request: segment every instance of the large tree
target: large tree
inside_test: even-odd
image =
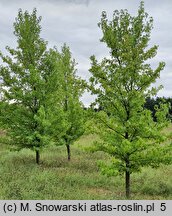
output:
[[[170,160],[168,156],[170,146],[161,142],[165,139],[165,134],[162,133],[162,128],[167,125],[166,116],[168,112],[167,106],[163,104],[156,109],[156,116],[157,122],[154,122],[150,111],[144,108],[145,98],[156,94],[158,88],[151,88],[151,84],[154,83],[159,76],[165,65],[163,62],[160,62],[156,69],[152,69],[149,63],[149,59],[152,59],[157,53],[157,46],[150,47],[148,43],[150,39],[150,35],[153,24],[153,19],[148,17],[148,15],[145,11],[143,2],[141,2],[137,16],[131,16],[127,10],[114,11],[112,21],[108,21],[106,12],[102,13],[101,21],[99,24],[103,34],[101,41],[105,43],[110,50],[109,57],[106,57],[99,63],[93,55],[91,58],[91,67],[90,71],[92,75],[90,79],[91,84],[90,87],[93,94],[97,95],[96,104],[103,110],[95,114],[95,120],[97,125],[94,125],[94,129],[99,135],[101,139],[95,145],[94,150],[101,150],[108,153],[111,157],[111,162],[102,162],[101,166],[104,173],[114,175],[121,173],[125,173],[126,194],[127,198],[130,196],[130,176],[133,172],[137,172],[144,166],[149,166],[156,167],[161,163],[168,163]]]
[[[58,102],[56,93],[58,90],[58,80],[54,78],[57,72],[56,67],[53,62],[53,56],[51,52],[47,52],[47,43],[40,37],[41,29],[40,22],[42,17],[37,17],[37,12],[35,8],[31,14],[26,11],[19,10],[18,15],[14,23],[14,34],[17,38],[17,45],[16,49],[6,48],[10,55],[6,56],[1,53],[0,54],[3,64],[0,68],[0,78],[2,79],[1,92],[2,90],[3,109],[1,109],[1,120],[6,128],[9,136],[11,137],[11,143],[16,145],[20,148],[29,148],[36,151],[36,163],[39,163],[40,157],[40,150],[50,142],[50,124],[56,125],[57,122],[53,122],[55,112],[50,112],[53,110],[52,103],[57,104]],[[58,124],[60,124],[62,120],[59,115],[63,113],[58,112],[59,120]],[[60,110],[60,106],[58,110]]]

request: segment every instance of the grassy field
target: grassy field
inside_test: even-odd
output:
[[[84,136],[71,148],[72,152],[72,159],[69,163],[66,158],[66,150],[64,146],[58,147],[52,147],[44,150],[41,154],[41,163],[39,166],[35,164],[35,153],[29,150],[25,149],[19,152],[10,151],[3,145],[1,145],[0,156],[0,199],[69,199],[67,200],[78,199],[125,199],[124,176],[112,177],[107,177],[100,174],[97,165],[97,160],[108,157],[101,152],[91,153],[84,151],[82,147],[90,144],[96,137],[92,135]],[[141,173],[133,174],[131,178],[132,190],[132,194],[131,199],[172,199],[172,166],[162,166],[158,169],[144,168]]]

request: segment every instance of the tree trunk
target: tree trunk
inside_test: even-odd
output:
[[[126,198],[130,198],[130,172],[128,171],[125,172],[125,176],[126,190]]]
[[[125,185],[126,193],[126,197],[127,199],[130,198],[130,163],[129,156],[127,153],[125,162],[126,164],[125,179]],[[128,140],[129,136],[128,132],[126,132],[125,135],[125,139]],[[130,114],[128,110],[126,110],[127,114],[127,119],[128,121],[129,117]]]
[[[40,154],[39,150],[36,150],[36,162],[39,166],[40,160]]]
[[[68,161],[70,161],[71,157],[70,146],[69,144],[66,144],[67,150]]]

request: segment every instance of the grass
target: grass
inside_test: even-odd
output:
[[[40,199],[70,200],[75,199],[85,200],[90,199],[102,200],[115,199],[125,199],[125,195],[124,176],[112,177],[107,177],[100,174],[97,165],[97,161],[101,159],[106,159],[107,156],[100,152],[94,153],[85,152],[82,147],[91,144],[97,137],[91,135],[83,136],[83,137],[71,147],[72,153],[72,157],[71,162],[68,162],[66,156],[66,150],[64,146],[47,148],[41,154],[41,163],[39,166],[35,164],[35,153],[30,150],[24,149],[19,152],[9,151],[3,144],[0,153],[0,199],[25,199],[29,200]],[[131,186],[132,194],[131,199],[172,199],[172,165],[167,166],[162,166],[158,169],[144,168],[141,173],[133,174],[131,177]]]

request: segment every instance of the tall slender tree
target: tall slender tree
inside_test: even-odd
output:
[[[160,62],[156,70],[152,69],[148,61],[156,55],[158,47],[156,45],[150,48],[148,44],[153,24],[153,19],[148,16],[144,9],[144,3],[141,1],[137,16],[131,16],[127,10],[115,11],[114,12],[112,21],[108,21],[106,12],[103,12],[99,26],[101,28],[103,35],[101,42],[105,42],[110,51],[110,56],[105,58],[99,63],[93,55],[91,58],[91,67],[90,71],[92,75],[90,79],[92,93],[97,95],[96,104],[103,110],[95,114],[96,125],[94,127],[102,140],[96,143],[94,150],[101,150],[108,153],[111,157],[111,162],[103,162],[100,164],[104,173],[111,175],[115,175],[121,173],[125,173],[126,197],[130,198],[130,177],[133,172],[138,172],[144,166],[149,166],[156,167],[161,163],[170,163],[170,145],[161,143],[166,138],[161,130],[167,124],[166,115],[168,112],[168,107],[163,104],[156,111],[157,122],[154,122],[150,111],[144,108],[145,98],[156,94],[158,88],[151,88],[151,84],[154,83],[159,76],[165,65],[164,62]]]
[[[64,45],[59,56],[60,66],[61,64],[60,69],[62,74],[63,98],[63,105],[66,118],[67,128],[66,127],[66,132],[63,137],[62,137],[65,143],[67,150],[68,160],[72,159],[71,158],[71,154],[70,145],[75,141],[83,134],[84,130],[84,111],[83,106],[80,100],[80,98],[82,95],[84,91],[84,87],[85,85],[84,81],[78,77],[77,78],[75,66],[76,68],[76,63],[74,59],[72,59],[72,56],[69,48],[65,43]]]
[[[10,55],[5,57],[1,52],[0,56],[4,64],[0,68],[0,77],[2,80],[2,87],[1,87],[4,104],[3,110],[1,114],[1,119],[8,129],[8,134],[11,138],[11,143],[18,145],[19,148],[29,148],[35,150],[36,154],[36,163],[39,164],[40,158],[40,151],[44,146],[49,144],[50,139],[49,130],[53,118],[51,112],[48,112],[48,103],[54,99],[52,96],[57,90],[57,85],[59,84],[53,82],[54,73],[56,73],[55,67],[50,59],[50,53],[46,51],[47,49],[47,42],[40,37],[41,29],[40,23],[41,21],[41,17],[37,17],[37,12],[35,8],[31,14],[27,11],[19,10],[18,15],[14,23],[14,34],[17,39],[17,45],[16,49],[6,48]]]

